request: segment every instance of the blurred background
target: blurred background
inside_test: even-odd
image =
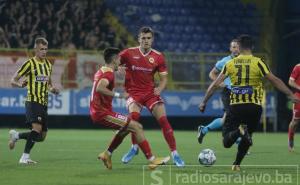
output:
[[[49,48],[48,57],[54,64],[52,77],[53,83],[63,91],[59,96],[49,95],[49,128],[95,128],[89,117],[89,99],[92,83],[92,77],[99,67],[103,64],[102,51],[105,47],[112,46],[123,49],[137,45],[137,31],[142,26],[151,26],[155,32],[155,43],[153,48],[163,52],[166,57],[169,73],[168,87],[163,94],[168,116],[172,125],[176,129],[196,129],[199,124],[207,123],[215,117],[222,116],[223,110],[221,99],[217,92],[210,101],[206,113],[202,114],[198,111],[197,107],[203,97],[205,91],[210,83],[208,74],[218,60],[229,54],[228,48],[231,40],[241,34],[249,34],[256,40],[255,55],[263,58],[270,67],[273,73],[277,75],[287,84],[292,69],[300,60],[299,44],[300,40],[300,2],[296,0],[226,0],[222,1],[218,0],[46,0],[0,0],[0,127],[25,127],[24,102],[27,90],[11,89],[10,80],[13,74],[26,59],[34,55],[32,48],[34,40],[37,36],[45,36],[49,42]],[[284,95],[275,91],[267,82],[266,87],[266,101],[260,130],[269,131],[286,131],[292,114],[291,109],[291,104]],[[159,128],[147,110],[143,110],[142,122],[146,128]],[[115,99],[113,105],[116,111],[126,113],[125,100]],[[122,90],[123,80],[122,75],[117,75],[117,89]]]

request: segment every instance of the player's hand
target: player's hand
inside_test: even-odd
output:
[[[126,72],[126,67],[124,66],[119,66],[118,68],[118,72],[117,70],[118,74],[125,76]]]
[[[293,94],[293,95],[287,97],[294,103],[300,103],[300,98],[299,98]]]
[[[58,95],[60,91],[59,90],[58,88],[52,87],[49,89],[50,92],[56,95]]]
[[[130,95],[126,92],[125,92],[121,94],[120,98],[122,98],[127,99],[129,96]]]
[[[22,81],[21,86],[21,88],[23,88],[27,86],[28,82],[29,81],[26,80]]]
[[[160,95],[162,91],[159,87],[155,87],[157,88],[154,88],[154,94],[156,95]]]
[[[225,84],[223,82],[219,84],[220,89],[221,88],[225,88]]]
[[[206,107],[206,104],[202,102],[201,102],[198,107],[200,112],[204,112]]]

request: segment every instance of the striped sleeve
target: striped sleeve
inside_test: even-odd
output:
[[[268,67],[265,63],[260,60],[258,60],[258,66],[263,77],[264,76],[265,76],[270,73],[270,71]]]
[[[21,77],[27,75],[30,71],[31,67],[30,69],[31,65],[30,60],[28,60],[25,62],[24,63],[18,71],[17,73],[19,77]]]

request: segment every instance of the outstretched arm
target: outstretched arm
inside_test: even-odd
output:
[[[296,83],[294,79],[290,78],[289,81],[289,85],[298,91],[300,91],[300,86]]]
[[[277,77],[270,72],[271,73],[268,73],[265,77],[271,82],[273,86],[283,93],[287,95],[289,99],[290,98],[293,102],[299,102],[300,100],[296,97],[294,96],[292,91],[284,84],[282,80]]]
[[[212,82],[206,92],[205,96],[203,100],[199,105],[199,110],[202,112],[206,111],[205,110],[206,105],[209,99],[213,94],[221,83],[223,82],[226,77],[223,73],[220,73],[216,80]]]

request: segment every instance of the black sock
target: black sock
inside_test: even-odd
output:
[[[27,139],[31,132],[21,132],[23,133],[19,133],[19,139],[23,139],[27,140]]]
[[[28,153],[29,154],[33,146],[40,134],[34,130],[32,130],[29,135],[27,139],[26,145],[25,146],[24,153]]]
[[[223,143],[224,147],[228,148],[232,146],[241,135],[239,129],[232,131],[228,133],[228,134],[224,136],[223,141]]]
[[[234,165],[240,165],[241,163],[241,162],[247,153],[250,146],[249,142],[247,142],[243,137],[240,142],[238,147],[238,151],[236,157],[236,161],[235,159]]]

